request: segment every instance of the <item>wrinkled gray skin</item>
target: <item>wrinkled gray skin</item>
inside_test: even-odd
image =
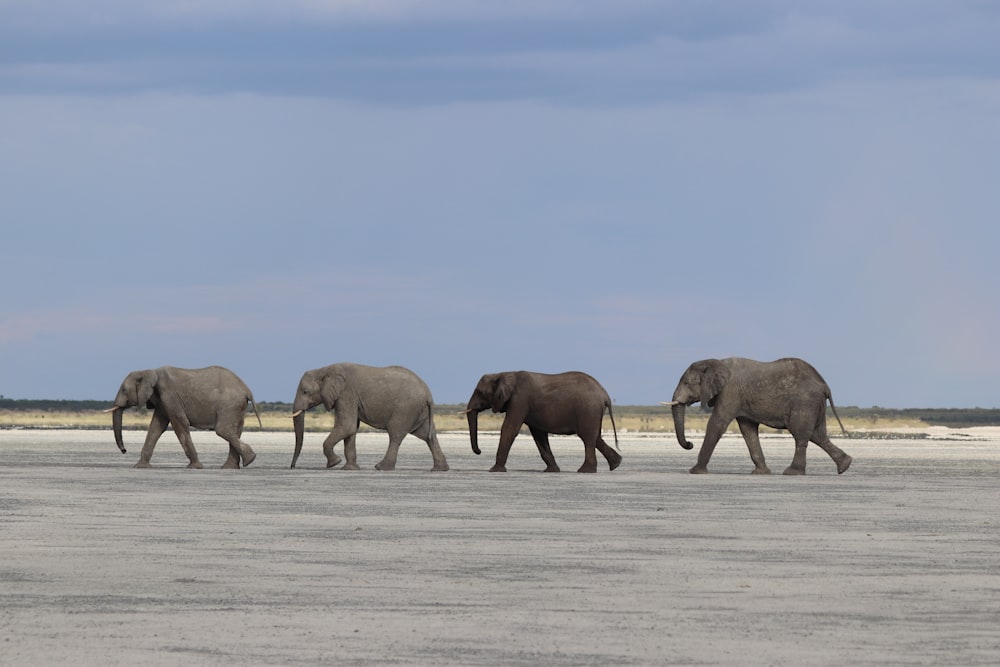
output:
[[[191,429],[212,430],[229,443],[229,455],[222,468],[239,468],[251,464],[256,456],[250,446],[240,440],[242,434],[248,401],[252,406],[260,424],[260,419],[250,391],[244,382],[230,370],[217,366],[198,369],[184,369],[166,366],[155,369],[134,371],[124,378],[111,409],[115,441],[122,453],[126,452],[122,435],[122,415],[125,409],[135,406],[145,406],[154,411],[136,468],[148,468],[157,441],[168,426],[172,426],[189,461],[188,468],[202,468],[190,434]]]
[[[406,435],[411,434],[427,443],[433,458],[433,471],[445,471],[449,468],[439,444],[433,418],[433,399],[429,388],[414,372],[400,366],[374,367],[350,363],[339,363],[305,372],[300,380],[293,403],[293,421],[295,433],[295,446],[291,468],[295,468],[303,444],[305,412],[321,403],[335,415],[334,427],[322,446],[330,468],[339,464],[342,459],[333,451],[336,445],[343,439],[346,461],[345,470],[359,470],[356,458],[356,436],[360,422],[388,431],[390,442],[384,457],[374,468],[385,471],[395,469],[399,447]]]
[[[787,475],[805,475],[807,444],[813,441],[835,461],[839,475],[851,466],[852,458],[833,444],[828,438],[826,422],[826,403],[828,399],[839,424],[829,387],[813,367],[801,359],[787,358],[767,363],[736,357],[724,359],[710,359],[694,362],[683,374],[673,395],[672,412],[678,443],[687,450],[694,446],[684,438],[685,407],[696,402],[713,409],[696,463],[690,473],[705,473],[714,449],[731,422],[736,419],[755,466],[753,474],[769,474],[758,436],[759,425],[788,430],[795,440],[795,453],[791,464],[783,473]]]
[[[484,375],[479,381],[467,405],[467,413],[472,449],[478,456],[481,452],[478,446],[478,413],[490,407],[494,413],[505,412],[495,464],[490,472],[506,472],[506,464],[512,444],[524,423],[528,426],[542,459],[547,465],[545,472],[560,472],[548,442],[549,434],[578,435],[585,445],[585,460],[578,472],[597,472],[596,451],[600,451],[607,461],[611,470],[616,469],[622,460],[622,456],[601,438],[601,429],[605,407],[608,411],[618,445],[611,400],[603,387],[596,379],[582,372],[568,372],[554,375],[520,371]]]

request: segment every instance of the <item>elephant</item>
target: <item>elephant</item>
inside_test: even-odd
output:
[[[706,473],[708,464],[717,443],[733,419],[737,421],[755,467],[754,474],[770,474],[759,441],[759,425],[788,430],[795,440],[795,452],[790,466],[783,473],[787,475],[805,475],[807,444],[813,441],[835,461],[838,474],[845,473],[853,459],[832,443],[827,435],[826,404],[827,399],[842,430],[847,435],[834,405],[830,388],[813,366],[799,358],[784,358],[769,363],[743,358],[733,357],[724,359],[707,359],[692,363],[682,375],[674,392],[672,401],[663,404],[671,406],[676,436],[683,449],[692,449],[694,445],[685,439],[684,430],[685,407],[698,402],[712,409],[696,465],[690,469],[691,474]]]
[[[409,369],[399,366],[375,367],[352,363],[337,363],[306,371],[300,380],[293,403],[293,417],[295,445],[291,468],[295,468],[304,440],[304,412],[321,403],[335,415],[335,423],[323,446],[328,468],[338,465],[342,461],[334,451],[335,445],[343,439],[346,462],[344,470],[359,470],[356,455],[356,436],[360,422],[388,432],[390,440],[385,456],[374,468],[384,471],[395,469],[400,444],[408,433],[426,442],[432,454],[434,471],[447,471],[449,467],[439,444],[433,417],[433,401],[430,389],[422,379]]]
[[[612,471],[621,464],[622,456],[602,439],[601,430],[605,407],[609,414],[614,432],[616,449],[618,444],[611,399],[602,385],[590,375],[575,371],[556,374],[547,374],[524,371],[515,371],[483,375],[468,402],[466,411],[469,427],[472,450],[477,455],[481,454],[478,444],[478,414],[490,407],[494,413],[506,412],[502,426],[496,461],[490,472],[505,472],[510,449],[523,424],[527,424],[548,472],[560,472],[549,445],[548,434],[578,435],[585,445],[585,460],[578,472],[594,473],[598,470],[595,449],[605,457]]]
[[[229,455],[222,468],[238,468],[250,465],[256,457],[252,448],[241,440],[248,402],[252,406],[261,427],[260,417],[250,389],[234,372],[219,366],[196,369],[187,369],[166,366],[154,369],[133,371],[125,377],[114,401],[114,405],[104,412],[111,412],[115,441],[121,452],[126,453],[122,435],[122,416],[125,409],[135,406],[145,406],[154,411],[136,468],[148,468],[157,441],[168,426],[172,426],[189,461],[188,468],[203,468],[190,435],[191,428],[211,430],[229,443]]]

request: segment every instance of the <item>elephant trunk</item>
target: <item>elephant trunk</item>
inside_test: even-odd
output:
[[[477,455],[481,455],[481,451],[478,445],[478,411],[470,409],[471,410],[467,410],[467,416],[469,428],[472,451]]]
[[[122,453],[126,453],[126,449],[123,442],[122,426],[124,409],[119,407],[112,408],[112,422],[115,440],[117,446]]]
[[[685,414],[686,406],[682,403],[674,403],[671,408],[675,432],[678,442],[683,449],[690,450],[693,448],[693,443],[685,439]]]
[[[304,432],[305,410],[297,410],[293,416],[293,422],[295,437],[295,445],[292,462],[290,467],[294,469],[300,454],[304,438]]]

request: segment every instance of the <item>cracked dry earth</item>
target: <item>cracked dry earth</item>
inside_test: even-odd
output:
[[[108,431],[0,431],[0,663],[14,665],[844,665],[1000,665],[1000,429],[967,429],[885,440],[835,440],[855,458],[852,468],[841,476],[819,448],[810,447],[807,477],[751,476],[749,455],[739,436],[725,436],[705,476],[688,475],[696,453],[681,450],[671,436],[621,435],[622,466],[614,472],[546,474],[529,435],[518,438],[505,474],[489,474],[496,434],[481,434],[484,456],[472,455],[466,434],[441,435],[451,471],[432,474],[430,453],[421,441],[406,439],[396,472],[373,471],[388,442],[384,433],[358,436],[360,472],[323,469],[322,434],[309,434],[297,470],[289,470],[292,434],[249,431],[244,438],[259,453],[256,463],[242,471],[219,470],[228,448],[210,432],[194,434],[205,470],[187,470],[179,445],[166,433],[148,470],[133,470],[142,433],[127,433],[133,449],[122,457]],[[771,469],[782,470],[794,447],[788,435],[768,435],[762,441]],[[574,438],[553,438],[553,450],[564,470],[576,469],[584,450]]]

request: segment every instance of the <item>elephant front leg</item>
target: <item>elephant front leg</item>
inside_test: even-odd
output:
[[[203,465],[200,461],[192,440],[189,429],[186,425],[179,424],[172,421],[175,433],[185,453],[189,460],[188,468],[193,469],[202,469]]]
[[[347,436],[344,440],[344,449],[346,462],[342,469],[345,470],[361,470],[357,462],[356,445],[356,431]]]
[[[693,474],[703,474],[708,472],[707,467],[716,446],[732,419],[726,419],[719,417],[716,411],[710,418],[706,430],[706,434],[702,445],[699,451],[698,457],[696,465],[688,471]]]
[[[751,474],[770,474],[770,470],[766,464],[764,456],[759,439],[759,424],[750,420],[743,418],[738,418],[737,421],[755,467]]]
[[[140,455],[139,461],[133,466],[136,468],[147,468],[151,467],[150,460],[157,442],[160,437],[169,425],[169,419],[158,411],[154,411],[145,439]]]
[[[506,463],[508,459],[510,450],[514,441],[523,422],[522,420],[511,418],[510,413],[507,414],[501,428],[501,433],[494,466],[490,470],[490,472],[507,472]]]
[[[538,428],[529,425],[529,429],[541,457],[546,464],[545,472],[560,472],[560,468],[557,464],[551,449],[547,432]]]

